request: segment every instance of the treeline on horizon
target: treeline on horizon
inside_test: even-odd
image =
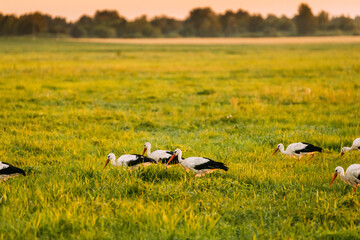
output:
[[[265,17],[259,14],[251,14],[244,10],[233,11],[229,10],[222,14],[217,14],[210,8],[196,8],[190,11],[189,16],[184,20],[178,20],[172,17],[162,16],[155,17],[150,20],[144,15],[130,21],[123,17],[115,10],[107,10],[97,11],[93,17],[85,15],[81,16],[76,22],[68,22],[65,18],[52,16],[38,12],[25,14],[18,17],[14,15],[4,15],[0,13],[0,36],[23,36],[27,35],[40,36],[70,36],[76,38],[86,37],[107,38],[140,38],[173,37],[261,37],[292,36],[308,36],[315,35],[319,36],[344,35],[360,35],[360,15],[354,18],[343,16],[330,17],[328,12],[322,11],[317,15],[314,15],[309,5],[303,3],[299,5],[297,14],[293,18],[289,18],[284,15],[279,17],[273,14],[269,14]]]

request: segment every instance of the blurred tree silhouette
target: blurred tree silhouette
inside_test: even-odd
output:
[[[258,32],[262,31],[263,25],[265,21],[264,20],[261,15],[252,15],[254,16],[250,16],[249,21],[248,30],[251,32]]]
[[[87,35],[87,33],[86,29],[79,24],[76,24],[72,26],[70,30],[70,35],[75,38],[79,38],[88,36]]]
[[[236,14],[236,16],[238,27],[238,32],[241,33],[248,32],[250,15],[248,12],[241,9],[240,8]]]
[[[185,24],[186,25],[193,29],[195,35],[201,37],[213,37],[221,35],[221,25],[219,21],[218,16],[210,9],[212,8],[196,8],[190,12],[190,16],[186,19]]]
[[[151,25],[151,23],[147,21],[147,19],[146,15],[136,18],[133,22],[129,22],[126,26],[125,36],[128,37],[160,37],[161,35],[161,30],[159,27],[155,27]]]
[[[128,37],[132,38],[139,37],[220,37],[242,37],[283,36],[304,35],[337,35],[341,34],[352,35],[360,35],[360,16],[354,19],[344,16],[330,17],[327,12],[322,11],[316,16],[314,16],[310,7],[304,3],[300,3],[297,14],[291,19],[284,15],[279,17],[273,14],[268,14],[265,18],[258,14],[252,14],[240,8],[236,11],[228,10],[223,13],[217,14],[210,7],[200,8],[196,8],[190,11],[189,16],[183,21],[166,16],[157,16],[149,20],[145,14],[130,21],[123,17],[115,10],[97,10],[93,16],[82,15],[76,22],[71,23],[67,22],[65,18],[57,17],[54,18],[49,15],[38,12],[24,14],[18,17],[14,15],[5,15],[0,13],[0,36],[23,35],[30,35],[34,36],[43,35],[64,36],[69,35],[76,38],[83,37],[98,37],[102,38],[117,37]]]
[[[161,35],[164,36],[179,36],[179,31],[181,30],[182,26],[182,22],[177,20],[173,18],[170,18],[166,16],[162,16],[160,17],[156,17],[150,22],[152,26],[156,28],[161,30]]]
[[[335,29],[340,29],[340,30],[350,32],[355,30],[356,28],[356,24],[354,20],[348,17],[342,16],[338,17],[336,17],[331,20],[332,28]]]
[[[328,30],[330,26],[330,21],[329,14],[327,12],[323,11],[321,11],[318,15],[317,17],[318,27],[319,30]]]
[[[306,4],[302,3],[299,7],[298,9],[298,13],[295,17],[294,20],[297,27],[298,36],[299,35],[308,35],[312,34],[316,31],[317,27],[317,20],[315,16],[314,16],[310,7]]]
[[[226,11],[224,15],[220,15],[219,18],[220,23],[222,28],[223,35],[228,37],[229,36],[236,36],[238,33],[238,23],[236,15],[233,11]]]
[[[2,19],[1,23],[0,24],[0,35],[6,36],[7,35],[15,35],[18,33],[17,31],[19,19],[14,15],[5,15]]]

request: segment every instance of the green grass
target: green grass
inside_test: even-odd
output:
[[[178,239],[264,239],[355,238],[359,236],[359,193],[353,196],[351,187],[337,180],[330,189],[329,184],[335,167],[359,163],[359,153],[351,152],[340,158],[340,147],[351,145],[353,139],[360,136],[360,44],[296,45],[189,46],[127,45],[64,42],[60,40],[31,40],[18,38],[0,39],[0,159],[25,169],[29,176],[9,179],[7,184],[0,183],[0,239]],[[117,156],[127,153],[141,153],[145,141],[151,142],[154,149],[182,149],[184,156],[204,156],[226,163],[230,168],[228,172],[219,171],[194,181],[180,166],[167,169],[156,165],[132,172],[110,166],[102,170],[108,152],[114,152]],[[318,155],[309,163],[297,162],[280,154],[270,157],[278,143],[288,144],[303,140],[324,147],[326,152]]]

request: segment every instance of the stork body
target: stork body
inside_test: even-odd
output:
[[[339,166],[335,168],[335,171],[332,179],[329,186],[330,187],[338,175],[340,175],[341,180],[346,183],[354,187],[354,189],[353,193],[355,193],[358,185],[360,184],[360,164],[351,164],[347,169],[345,173],[343,168]]]
[[[159,163],[159,162],[163,164],[167,165],[167,163],[174,153],[174,152],[167,150],[158,150],[151,152],[151,144],[148,142],[147,141],[144,145],[144,149],[142,154],[143,156],[146,151],[147,156],[152,159]],[[168,164],[173,165],[179,164],[178,157],[176,156],[171,163]]]
[[[203,176],[208,173],[210,173],[218,169],[222,169],[226,171],[228,170],[228,167],[223,164],[224,163],[214,161],[210,159],[202,157],[191,157],[184,159],[182,159],[182,153],[180,149],[176,149],[174,152],[173,156],[170,158],[169,162],[171,162],[175,156],[177,156],[180,164],[186,169],[191,169],[194,173],[194,177],[199,176]]]
[[[6,180],[6,179],[20,175],[22,175],[26,176],[25,171],[21,169],[13,166],[9,164],[4,162],[0,162],[0,181],[1,179],[4,183]]]
[[[317,152],[321,152],[324,150],[321,148],[308,143],[302,142],[298,142],[300,143],[295,143],[289,144],[285,151],[284,149],[284,145],[282,143],[278,144],[277,148],[272,155],[276,154],[276,152],[280,150],[281,153],[298,159],[299,161],[301,157],[307,155],[311,155],[311,157],[306,161],[308,161],[314,157],[314,153]]]
[[[343,147],[341,152],[341,156],[343,156],[345,152],[352,151],[350,150],[355,150],[360,151],[360,138],[358,138],[354,140],[352,146],[350,147]]]
[[[110,161],[112,165],[118,167],[122,167],[122,166],[131,168],[132,169],[137,168],[141,166],[145,166],[149,165],[153,163],[157,163],[156,161],[150,158],[146,157],[142,155],[134,154],[129,154],[120,156],[116,161],[116,159],[115,154],[111,153],[107,155],[107,160],[104,167],[105,168]]]

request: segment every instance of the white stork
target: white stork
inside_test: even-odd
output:
[[[191,157],[184,159],[182,159],[182,153],[180,149],[176,149],[174,152],[173,156],[169,159],[168,163],[170,163],[177,155],[180,164],[186,169],[189,169],[195,172],[194,177],[199,176],[203,176],[208,173],[210,173],[218,169],[222,169],[226,171],[228,170],[228,167],[223,164],[224,163],[214,161],[210,159],[202,157]]]
[[[0,162],[0,181],[1,179],[4,183],[6,180],[6,179],[17,176],[18,175],[22,175],[26,176],[25,171],[21,169],[4,162]]]
[[[343,156],[345,152],[353,150],[357,150],[360,151],[360,138],[358,138],[354,140],[352,146],[350,147],[343,147],[341,152],[341,156]]]
[[[336,167],[335,170],[333,177],[330,183],[329,188],[332,185],[338,174],[339,174],[341,179],[346,183],[354,187],[354,189],[353,193],[355,193],[358,185],[360,184],[360,164],[352,164],[347,168],[346,173],[344,173],[344,169],[340,166]]]
[[[314,146],[314,145],[308,143],[302,142],[298,142],[300,143],[295,143],[289,144],[285,151],[284,149],[284,145],[282,143],[278,144],[277,148],[276,149],[272,155],[274,155],[280,150],[282,154],[290,156],[296,158],[298,158],[299,161],[301,157],[307,155],[311,155],[311,156],[307,161],[311,160],[314,156],[314,153],[317,152],[322,152],[323,150],[322,148]]]
[[[156,161],[152,159],[141,155],[135,154],[122,155],[116,160],[115,154],[111,153],[109,153],[105,164],[104,169],[110,161],[113,166],[121,167],[122,166],[128,167],[131,169],[137,168],[141,166],[145,166],[149,165],[153,163],[157,163]]]
[[[167,165],[168,160],[169,160],[174,153],[174,152],[166,150],[158,150],[151,152],[151,144],[148,142],[147,141],[144,145],[144,149],[142,154],[143,156],[146,151],[148,157],[158,162],[160,161],[163,164]],[[171,163],[171,165],[179,164],[178,158],[176,156]]]

